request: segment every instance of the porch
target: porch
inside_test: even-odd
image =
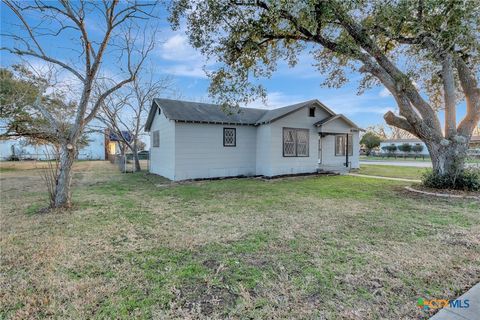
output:
[[[318,172],[331,172],[343,174],[348,173],[351,169],[355,169],[359,167],[359,132],[361,129],[342,115],[336,115],[318,122],[316,124],[318,136]]]

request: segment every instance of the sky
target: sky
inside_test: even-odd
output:
[[[347,73],[349,82],[339,89],[320,87],[325,78],[312,66],[313,60],[307,51],[301,54],[298,64],[293,68],[289,68],[286,63],[280,63],[278,69],[270,79],[259,79],[260,83],[267,89],[267,104],[257,101],[247,106],[251,107],[272,109],[311,99],[318,99],[337,113],[344,114],[361,127],[365,128],[373,125],[384,124],[383,114],[389,110],[395,111],[395,101],[386,89],[382,87],[373,88],[358,96],[357,91],[360,78],[359,73]],[[204,69],[211,70],[215,67],[207,63],[203,56],[189,45],[187,36],[183,30],[172,31],[167,21],[167,15],[166,11],[160,11],[160,24],[155,33],[156,46],[149,56],[149,61],[144,65],[158,78],[169,77],[173,83],[175,90],[165,93],[165,97],[171,97],[203,102],[211,102],[212,98],[208,96],[209,81]],[[49,53],[74,65],[78,58],[78,53],[71,50],[79,35],[67,32],[55,38],[50,37],[40,40]],[[8,32],[22,35],[25,39],[29,37],[24,30],[18,27],[18,20],[8,8],[2,3],[0,5],[2,34]],[[116,79],[120,79],[122,74],[120,69],[121,61],[111,58],[119,55],[114,52],[109,53],[102,67],[102,74],[108,75]],[[87,29],[93,38],[101,35],[102,26],[96,21],[102,21],[98,17],[92,16],[87,18]],[[20,61],[18,57],[4,51],[0,51],[1,67],[7,67]],[[139,31],[153,29],[152,23],[147,20],[140,22]],[[44,62],[34,59],[28,58],[27,62],[36,68],[44,68]],[[76,81],[72,74],[64,73],[61,80],[67,83]],[[33,15],[26,15],[34,23],[42,23],[40,17]],[[2,46],[13,45],[12,41],[2,35]],[[465,113],[465,105],[461,104],[458,109],[458,119]],[[441,120],[444,116],[440,114]]]

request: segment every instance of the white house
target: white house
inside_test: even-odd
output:
[[[409,144],[412,146],[417,145],[421,145],[423,148],[421,152],[418,152],[418,155],[423,155],[428,156],[429,152],[424,142],[417,138],[406,138],[402,139],[389,139],[385,140],[380,143],[380,153],[385,154],[389,152],[382,147],[393,145],[395,145],[397,148],[396,154],[403,154],[402,152],[398,150],[398,147],[404,144]],[[412,155],[415,152],[411,151]]]
[[[271,176],[307,173],[314,173],[318,170],[343,171],[359,167],[359,127],[343,115],[337,114],[316,99],[272,110],[241,108],[238,113],[228,114],[218,105],[163,99],[154,99],[144,130],[150,133],[150,154],[149,171],[176,181],[181,180],[239,176]]]

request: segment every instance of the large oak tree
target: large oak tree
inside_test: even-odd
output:
[[[265,94],[264,89],[254,82],[257,77],[269,77],[276,69],[278,61],[287,61],[293,66],[301,52],[308,51],[315,60],[318,70],[326,75],[326,84],[330,86],[340,86],[348,80],[345,70],[356,71],[364,75],[360,85],[360,92],[374,85],[382,85],[390,91],[398,106],[399,113],[387,112],[384,117],[388,124],[402,129],[418,137],[425,142],[430,152],[435,173],[452,178],[462,172],[470,138],[480,118],[480,92],[478,81],[480,39],[480,1],[440,0],[354,0],[350,1],[330,0],[281,1],[255,0],[246,1],[224,0],[193,1],[185,0],[175,0],[171,8],[171,20],[175,28],[180,27],[185,16],[191,44],[208,56],[220,62],[220,67],[210,74],[212,80],[210,91],[222,102],[231,103],[248,102]],[[456,118],[457,107],[460,101],[466,102],[466,114],[459,122]],[[438,116],[439,108],[445,112],[445,122],[443,128]]]

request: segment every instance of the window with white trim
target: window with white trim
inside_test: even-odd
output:
[[[223,128],[223,143],[224,147],[235,147],[236,145],[236,129],[234,128]]]
[[[309,157],[309,130],[307,129],[287,128],[283,128],[283,157]]]
[[[155,130],[157,131],[153,131],[152,136],[152,147],[159,147],[160,145],[160,141],[159,130]]]
[[[346,154],[346,148],[347,140],[346,142],[347,135],[338,135],[336,136],[335,137],[335,156],[345,156]],[[348,155],[351,156],[353,155],[353,136],[352,134],[348,134]]]

